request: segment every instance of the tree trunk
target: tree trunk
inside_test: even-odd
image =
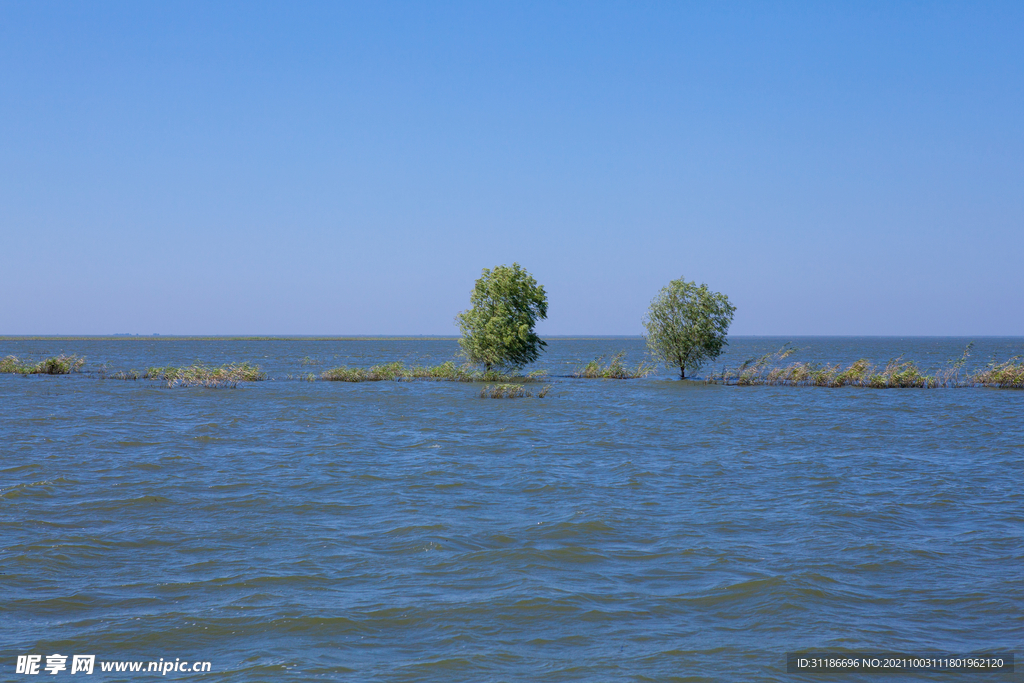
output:
[[[685,379],[685,366],[681,365],[680,366],[680,377],[681,379]]]

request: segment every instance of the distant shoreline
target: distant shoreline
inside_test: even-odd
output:
[[[328,336],[312,335],[308,336],[294,335],[171,335],[0,335],[0,341],[457,341],[461,338],[457,335],[448,336],[422,335],[368,335]],[[598,335],[576,336],[549,335],[544,339],[573,340],[642,340],[641,335]]]
[[[322,335],[139,335],[116,334],[112,335],[0,335],[0,342],[7,341],[458,341],[459,335],[342,335],[336,336]],[[798,340],[803,339],[968,339],[1024,339],[1024,335],[730,335],[730,339]],[[594,340],[643,340],[642,335],[544,335],[543,340],[581,341]]]

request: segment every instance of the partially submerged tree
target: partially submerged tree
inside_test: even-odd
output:
[[[511,267],[499,266],[492,270],[484,269],[471,294],[472,308],[459,314],[456,319],[462,331],[461,346],[470,362],[482,364],[488,373],[492,368],[518,369],[537,360],[545,343],[534,332],[536,321],[547,317],[547,298],[543,286],[539,286],[531,275],[516,262]]]
[[[696,370],[706,362],[719,356],[727,343],[726,335],[735,311],[726,295],[710,291],[704,283],[698,287],[695,283],[680,279],[672,281],[662,289],[652,302],[643,323],[647,331],[646,340],[651,351],[669,367],[679,367],[680,378],[685,378],[686,369]]]

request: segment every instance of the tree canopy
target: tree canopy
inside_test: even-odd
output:
[[[718,357],[727,343],[726,336],[735,311],[726,295],[710,291],[705,284],[698,285],[679,278],[670,282],[652,301],[643,323],[647,331],[646,340],[651,351],[669,367],[679,367],[680,378],[685,378],[685,369],[697,370],[706,362]]]
[[[472,308],[459,314],[456,319],[462,332],[460,345],[471,362],[483,364],[488,373],[492,368],[518,369],[537,360],[546,343],[537,336],[534,330],[537,321],[547,317],[547,298],[543,286],[539,286],[531,275],[516,262],[511,267],[502,265],[492,270],[484,269],[471,294]]]

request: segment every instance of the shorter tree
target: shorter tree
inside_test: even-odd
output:
[[[462,332],[460,345],[471,362],[483,364],[487,373],[493,368],[518,369],[537,360],[545,343],[534,332],[536,321],[547,317],[547,299],[545,291],[525,269],[515,262],[511,267],[499,266],[492,270],[484,269],[471,294],[472,308],[459,314],[456,319]]]
[[[718,357],[727,343],[726,335],[736,309],[730,303],[726,295],[710,291],[704,283],[698,287],[695,283],[681,279],[672,281],[662,289],[652,302],[643,323],[647,331],[645,338],[651,351],[669,367],[679,367],[680,378],[685,378],[686,367],[695,370],[706,362]]]

